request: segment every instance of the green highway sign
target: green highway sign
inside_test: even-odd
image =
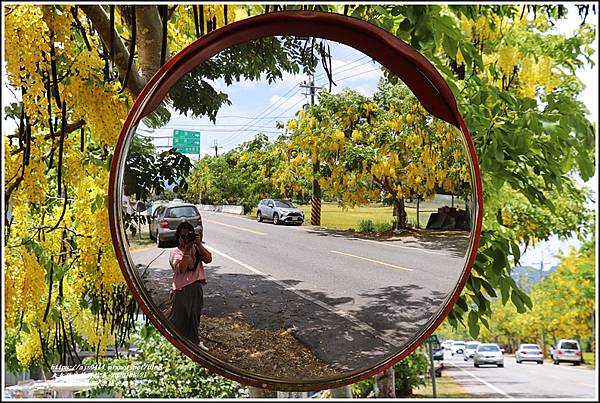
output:
[[[438,338],[437,335],[433,334],[426,339],[426,343],[436,343],[438,342]]]
[[[200,132],[191,131],[174,129],[173,132],[173,148],[184,154],[200,154]]]

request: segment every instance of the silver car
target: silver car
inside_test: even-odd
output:
[[[576,365],[580,365],[582,362],[582,353],[579,344],[576,340],[566,340],[562,339],[558,341],[555,349],[553,349],[552,354],[553,364],[558,365],[562,362],[570,362]]]
[[[283,223],[293,223],[298,225],[302,225],[304,221],[304,213],[291,202],[278,199],[263,199],[258,203],[256,217],[258,222],[262,222],[264,220],[271,220],[276,225]]]
[[[158,207],[150,217],[149,224],[149,230],[150,238],[156,240],[158,248],[163,248],[170,244],[176,243],[175,233],[179,224],[183,222],[188,222],[193,226],[195,231],[198,235],[202,235],[203,228],[201,215],[194,204],[173,201]]]
[[[474,367],[479,367],[480,365],[489,364],[496,365],[499,367],[504,367],[504,361],[503,352],[499,346],[494,343],[483,343],[478,345],[473,357]]]
[[[533,361],[538,363],[536,364],[543,364],[544,356],[542,351],[540,347],[536,344],[521,344],[515,353],[515,357],[516,363],[520,363],[526,361]]]

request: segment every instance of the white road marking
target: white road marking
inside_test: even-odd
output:
[[[245,228],[237,226],[216,221],[207,219],[205,219],[202,221],[221,225],[227,227],[233,228],[239,230],[248,232],[259,235],[267,235],[266,233],[252,230]]]
[[[393,241],[378,241],[360,238],[354,237],[353,240],[359,240],[359,241],[375,243],[379,245],[382,245],[396,248],[409,249],[417,251],[424,253],[440,255],[444,256],[448,256],[450,254],[447,252],[443,252],[433,251],[416,247],[407,246],[399,245],[392,244]]]
[[[223,257],[241,266],[254,273],[264,277],[268,280],[277,284],[285,290],[292,292],[300,297],[317,305],[351,322],[355,325],[379,339],[397,348],[400,348],[400,342],[382,334],[372,327],[356,318],[346,311],[340,310],[317,299],[312,297],[277,279],[270,275],[259,270],[254,267],[242,262],[235,258],[215,249],[214,247],[206,246],[210,251]]]
[[[396,265],[368,258],[350,254],[338,251],[333,250],[330,252],[343,255],[355,258],[364,260],[382,265],[390,267],[407,271],[413,271],[413,269],[410,269],[406,268]]]
[[[514,399],[514,398],[495,386],[464,369],[460,366],[452,362],[449,362],[449,364],[459,369],[468,375],[472,377],[478,381],[482,383],[497,393],[500,394],[509,399]]]

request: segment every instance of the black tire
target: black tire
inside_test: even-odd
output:
[[[499,368],[503,368],[504,366],[504,364],[499,364],[497,365]]]
[[[516,360],[516,363],[519,364],[522,362],[520,360]]]
[[[149,238],[152,240],[156,240],[156,238],[152,233],[150,229],[150,226],[149,228]]]
[[[279,225],[280,221],[279,222],[279,217],[277,213],[274,213],[273,218],[273,224],[275,225]]]
[[[573,362],[574,366],[578,366],[582,363],[579,362]]]
[[[156,237],[157,247],[160,248],[165,248],[165,242],[161,240],[157,232]]]
[[[257,211],[257,220],[258,222],[262,222],[263,221],[261,212],[259,211]]]
[[[474,363],[474,367],[478,368],[481,366],[478,364]]]
[[[554,365],[559,365],[560,362],[558,360],[554,360]]]
[[[537,363],[541,365],[543,364],[543,361],[538,361]]]

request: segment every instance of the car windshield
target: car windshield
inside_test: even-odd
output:
[[[471,344],[466,344],[466,348],[469,349],[476,349],[478,345],[478,343],[469,343]]]
[[[293,203],[285,201],[277,200],[275,201],[275,205],[276,207],[289,208],[295,208],[295,206]]]
[[[577,343],[571,342],[564,342],[561,344],[561,348],[566,349],[578,349]]]
[[[171,208],[167,216],[169,218],[194,217],[199,215],[195,207],[191,206],[184,206],[180,207]]]
[[[453,346],[458,347],[463,347],[466,345],[463,343],[454,343]]]
[[[521,348],[528,350],[540,350],[540,347],[536,345],[525,345]]]
[[[478,351],[483,352],[495,352],[500,351],[498,347],[499,346],[491,345],[483,345],[478,348]]]

